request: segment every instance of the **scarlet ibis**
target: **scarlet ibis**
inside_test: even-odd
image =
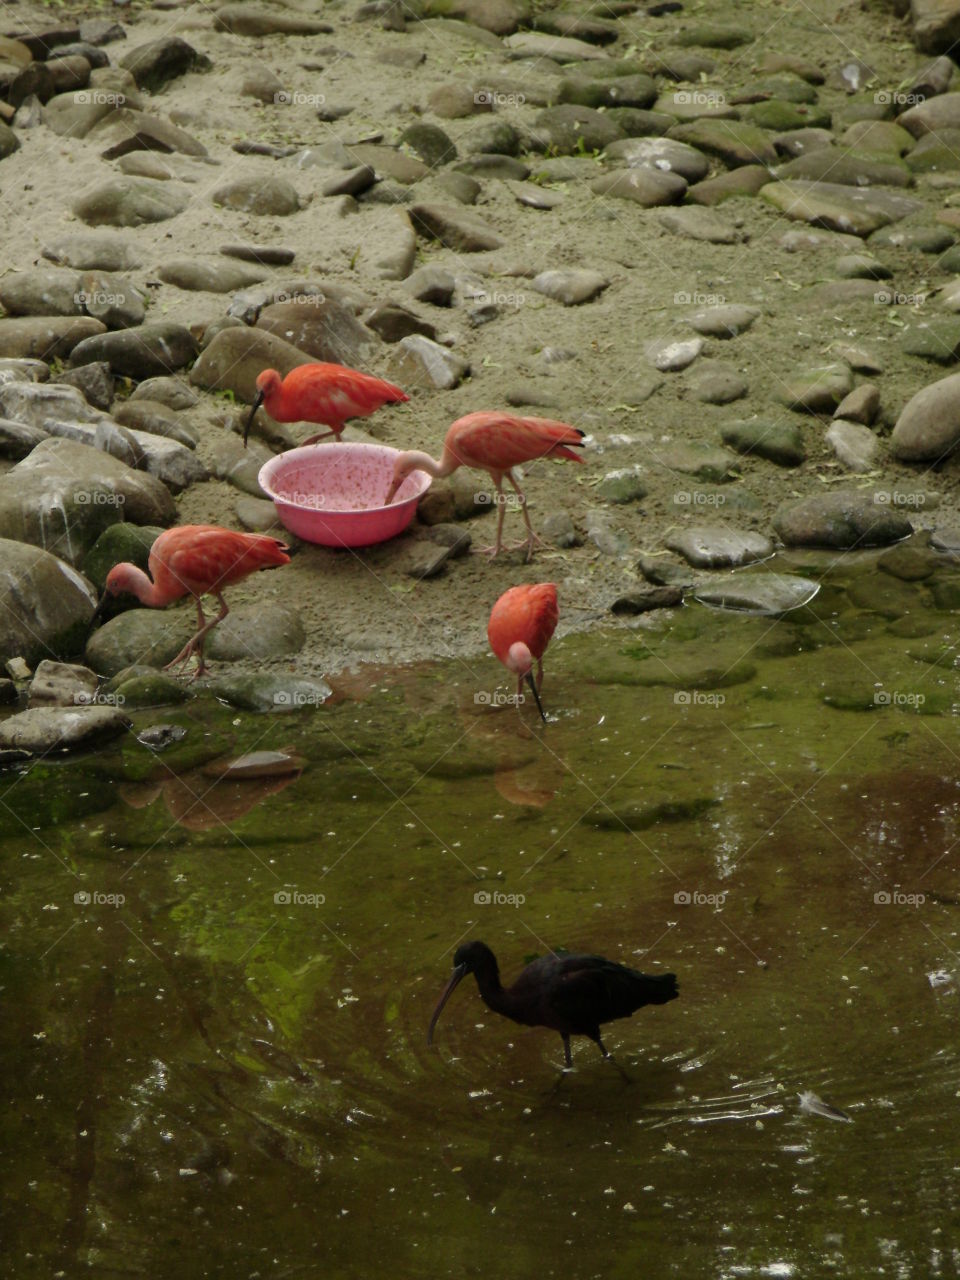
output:
[[[148,559],[149,576],[132,563],[124,562],[113,567],[107,576],[104,595],[98,608],[98,614],[108,596],[127,592],[137,597],[141,603],[151,607],[162,607],[186,595],[192,595],[196,601],[198,630],[165,669],[187,661],[195,652],[199,660],[194,679],[206,670],[203,651],[206,634],[227,616],[228,607],[222,593],[225,587],[261,569],[290,563],[290,549],[277,539],[267,536],[240,532],[213,525],[183,525],[165,531],[153,542]],[[215,595],[220,605],[220,613],[213,619],[205,620],[200,597],[207,593]]]
[[[522,695],[524,679],[528,682],[542,719],[547,721],[539,694],[543,678],[542,658],[558,622],[557,586],[552,583],[516,585],[502,594],[491,611],[487,630],[488,640],[496,656],[508,669],[517,675],[517,694]],[[537,676],[535,682],[532,672],[534,659],[537,663]]]
[[[440,461],[421,451],[404,451],[396,459],[392,481],[384,504],[389,505],[406,477],[414,470],[423,470],[438,478],[445,478],[462,465],[489,472],[497,490],[498,516],[496,544],[487,550],[495,557],[501,549],[504,512],[503,477],[507,478],[517,493],[527,530],[527,562],[532,556],[535,541],[539,541],[533,530],[526,507],[526,499],[513,473],[513,467],[546,456],[583,461],[571,448],[582,447],[584,432],[565,423],[533,417],[520,417],[497,411],[479,411],[458,419],[448,428]]]
[[[256,379],[257,393],[244,430],[244,446],[257,409],[263,404],[271,417],[280,422],[308,421],[323,424],[331,430],[311,437],[304,444],[313,444],[331,434],[339,440],[347,419],[369,415],[384,404],[407,401],[409,397],[398,386],[339,364],[318,362],[295,367],[283,380],[273,368],[262,371]]]
[[[585,1035],[596,1043],[605,1059],[611,1057],[601,1041],[600,1024],[629,1016],[646,1004],[664,1004],[679,996],[675,974],[647,975],[596,955],[552,955],[536,959],[525,967],[514,984],[506,990],[501,984],[497,961],[491,949],[479,940],[460,945],[455,954],[453,972],[429,1023],[427,1042],[432,1043],[434,1029],[441,1012],[456,986],[468,972],[475,975],[480,994],[487,1007],[523,1025],[548,1027],[559,1032],[563,1041],[566,1067],[571,1067],[570,1035]]]

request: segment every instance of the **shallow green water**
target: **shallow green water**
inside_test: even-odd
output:
[[[550,653],[544,694],[554,719],[542,730],[529,712],[475,703],[477,690],[508,692],[492,659],[390,674],[362,699],[270,718],[202,704],[135,717],[186,725],[187,739],[156,757],[130,738],[99,755],[0,775],[2,861],[5,1249],[18,1276],[691,1276],[956,1275],[960,798],[952,601],[960,571],[946,567],[926,581],[904,583],[869,566],[831,570],[814,604],[782,621],[687,608],[658,625],[562,639]],[[433,1050],[423,1038],[457,941],[482,936],[499,955],[505,980],[547,947],[597,951],[640,968],[678,973],[682,998],[609,1027],[606,1038],[631,1080],[575,1041],[575,1072],[560,1078],[561,1042],[552,1032],[517,1027],[484,1010],[471,981],[447,1005]],[[198,771],[210,759],[266,746],[292,748],[306,763],[295,780],[216,784]],[[810,1090],[850,1115],[850,1124],[801,1111],[797,1093]],[[76,893],[125,895],[123,903],[73,901]],[[274,901],[281,892],[324,896],[323,903]]]

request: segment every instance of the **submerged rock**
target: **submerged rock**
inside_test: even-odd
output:
[[[807,604],[821,590],[818,582],[798,576],[769,572],[751,572],[729,575],[716,583],[698,584],[694,592],[696,600],[711,606],[766,615],[779,615]]]

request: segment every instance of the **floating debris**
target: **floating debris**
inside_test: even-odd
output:
[[[837,1121],[852,1122],[852,1118],[845,1112],[825,1102],[816,1094],[810,1091],[806,1091],[798,1094],[800,1102],[800,1110],[808,1114],[819,1116]]]

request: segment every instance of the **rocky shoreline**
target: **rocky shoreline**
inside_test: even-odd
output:
[[[14,4],[0,46],[0,173],[7,218],[0,318],[0,657],[9,671],[0,698],[31,707],[0,727],[0,749],[16,753],[61,742],[48,707],[70,708],[63,746],[126,727],[124,709],[176,701],[200,688],[256,711],[323,704],[327,674],[363,661],[386,663],[481,652],[489,605],[514,581],[557,580],[563,630],[650,614],[689,599],[777,615],[809,600],[817,579],[761,567],[779,548],[832,548],[838,555],[915,538],[918,555],[947,564],[958,553],[956,449],[960,434],[960,156],[960,88],[950,56],[960,6],[913,4],[912,21],[885,4],[807,6],[776,21],[760,0],[688,16],[682,4],[608,3],[536,10],[514,0],[306,5],[228,4],[216,10],[164,0],[105,17]],[[551,547],[530,566],[509,554],[494,564],[466,553],[492,505],[485,478],[461,472],[430,489],[408,536],[358,554],[307,547],[290,567],[243,584],[229,620],[210,642],[215,676],[190,688],[157,670],[183,645],[193,609],[127,609],[86,635],[107,571],[122,559],[145,565],[151,541],[170,524],[210,522],[259,531],[277,527],[256,477],[263,460],[312,433],[259,416],[248,450],[238,435],[261,369],[288,370],[312,360],[333,360],[392,379],[412,396],[347,429],[347,438],[436,451],[450,421],[474,409],[506,407],[568,421],[586,431],[585,468],[541,463],[524,478],[535,526]]]

